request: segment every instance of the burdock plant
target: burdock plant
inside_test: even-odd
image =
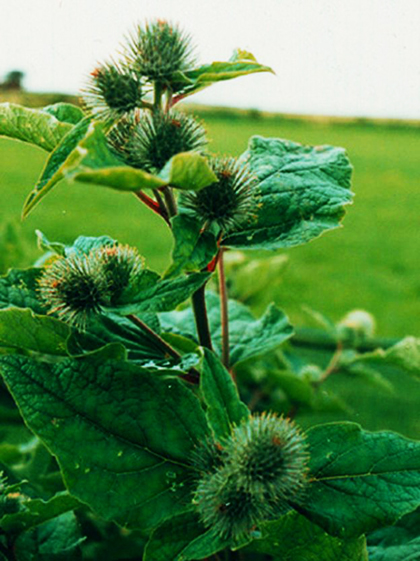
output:
[[[420,444],[390,432],[371,433],[348,421],[313,425],[324,414],[333,415],[344,401],[323,384],[341,373],[373,382],[380,391],[389,391],[391,383],[373,368],[382,363],[396,363],[417,375],[418,342],[411,339],[387,350],[375,350],[372,328],[361,335],[353,320],[337,325],[319,314],[312,314],[325,330],[307,339],[295,333],[286,315],[272,303],[258,320],[245,303],[279,279],[278,258],[244,256],[248,250],[279,250],[303,244],[340,225],[350,194],[351,167],[344,149],[327,146],[312,147],[281,139],[253,136],[245,153],[238,156],[213,154],[202,123],[177,104],[186,97],[221,80],[269,70],[247,51],[237,50],[228,61],[198,65],[189,35],[177,25],[159,19],[136,26],[117,59],[95,66],[82,93],[83,108],[61,103],[39,110],[6,104],[0,105],[0,133],[40,146],[51,153],[39,180],[24,205],[25,217],[62,178],[81,183],[132,194],[132,205],[143,204],[153,211],[173,238],[171,262],[162,275],[147,268],[140,251],[108,237],[79,237],[72,243],[55,242],[38,233],[44,255],[33,268],[12,271],[0,280],[0,371],[7,387],[1,390],[0,431],[7,442],[0,446],[0,560],[25,561],[29,559],[175,561],[211,560],[360,561],[367,559],[366,535],[373,560],[414,558],[419,539],[415,532],[420,504]],[[79,219],[88,229],[91,211],[81,201]],[[242,301],[229,298],[231,286]],[[161,233],[152,230],[143,234],[151,238]],[[235,259],[225,258],[233,248]]]

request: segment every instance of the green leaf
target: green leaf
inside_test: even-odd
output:
[[[187,96],[211,85],[216,82],[228,80],[238,77],[260,72],[269,72],[274,73],[270,67],[259,64],[253,55],[246,51],[237,49],[233,54],[230,60],[226,62],[214,62],[210,64],[206,64],[192,70],[184,72],[177,72],[172,76],[171,85],[174,91],[181,92],[181,97]]]
[[[66,324],[52,317],[35,314],[31,309],[9,308],[0,310],[0,347],[22,348],[41,353],[62,356],[68,355],[67,348],[67,341],[71,334],[71,328]]]
[[[255,319],[248,307],[234,300],[229,300],[228,308],[229,314],[230,362],[232,366],[254,356],[263,354],[275,348],[292,336],[293,330],[286,316],[272,303],[260,319]],[[171,331],[173,329],[183,335],[196,337],[196,332],[193,311],[189,308],[182,311],[161,315],[162,329]],[[215,293],[207,292],[206,297],[208,317],[214,346],[218,354],[221,354],[222,331],[220,307],[220,299]]]
[[[36,185],[27,198],[25,202],[22,214],[23,218],[27,217],[30,212],[58,182],[65,178],[65,171],[73,157],[80,158],[79,153],[75,151],[77,146],[80,141],[86,134],[90,122],[90,118],[85,118],[74,126],[61,140],[54,149],[49,156],[39,179]]]
[[[146,529],[157,525],[167,518],[190,508],[191,486],[194,482],[194,469],[191,465],[191,455],[196,445],[207,438],[209,430],[202,410],[196,397],[174,377],[158,377],[150,371],[127,362],[102,359],[99,354],[94,361],[66,359],[57,364],[41,364],[25,357],[9,356],[0,359],[0,367],[6,382],[27,424],[57,458],[67,487],[73,495],[91,506],[100,516],[131,528],[139,527]]]
[[[35,230],[37,238],[37,243],[39,248],[47,252],[51,252],[61,257],[64,257],[66,248],[65,244],[58,242],[53,242],[49,241],[47,237],[39,230]]]
[[[301,408],[312,411],[335,412],[349,412],[348,408],[343,400],[337,396],[332,392],[323,388],[321,390],[314,385],[314,380],[303,372],[297,372],[285,370],[272,370],[269,375],[271,382],[271,392],[281,389],[292,404],[297,405]]]
[[[78,521],[73,513],[66,513],[31,530],[23,533],[19,536],[14,544],[13,550],[16,561],[82,561],[82,555],[80,544],[85,540],[81,536]]]
[[[47,151],[52,151],[59,143],[62,139],[73,127],[70,123],[62,122],[49,113],[41,109],[32,109],[6,102],[0,104],[0,136],[5,136],[35,145]]]
[[[37,498],[32,499],[28,498],[22,502],[22,510],[16,513],[3,515],[0,520],[0,528],[7,533],[18,533],[39,525],[60,515],[77,508],[82,505],[77,499],[66,492],[58,493],[47,501]]]
[[[43,111],[48,113],[52,115],[61,122],[69,123],[74,125],[83,119],[85,115],[82,109],[79,107],[70,103],[60,102],[44,107]]]
[[[79,236],[74,242],[71,246],[65,246],[65,252],[66,258],[74,254],[81,256],[89,255],[91,251],[100,249],[103,247],[116,245],[119,242],[108,236],[104,235],[99,237],[83,236]]]
[[[94,316],[88,320],[85,334],[74,334],[74,339],[69,340],[69,347],[70,351],[73,355],[80,354],[85,350],[93,350],[101,348],[105,344],[117,343],[124,346],[128,351],[130,360],[148,361],[155,360],[160,361],[168,359],[162,350],[156,346],[156,342],[146,333],[129,320],[116,314],[110,314]],[[155,317],[148,314],[144,316],[139,317],[155,331],[159,333],[159,324],[155,325]],[[93,341],[86,341],[86,335],[90,336]],[[89,346],[85,347],[88,342]]]
[[[15,306],[21,308],[30,308],[36,313],[40,314],[45,313],[47,309],[45,305],[41,303],[37,296],[37,283],[42,273],[42,269],[36,267],[21,270],[17,269],[11,269],[7,275],[0,277],[0,309],[11,306]]]
[[[351,202],[352,194],[349,189],[352,168],[343,149],[329,146],[312,147],[281,139],[267,139],[257,136],[251,139],[248,150],[243,156],[249,163],[251,170],[259,180],[259,187],[256,194],[258,199],[256,218],[252,218],[238,230],[227,234],[221,245],[245,249],[274,249],[291,247],[303,244],[319,236],[325,231],[338,227],[344,215],[344,206]]]
[[[159,177],[164,180],[166,184],[179,189],[197,191],[214,183],[217,182],[217,178],[210,167],[206,158],[194,152],[185,152],[177,154],[171,158],[160,172]]]
[[[356,361],[344,369],[345,372],[349,374],[353,377],[362,379],[366,383],[380,390],[389,394],[394,392],[394,386],[386,377],[376,370],[363,363],[363,356],[361,361]]]
[[[118,305],[111,311],[125,315],[152,312],[167,312],[173,310],[180,304],[186,300],[209,279],[211,273],[194,273],[187,276],[179,277],[175,279],[161,280],[158,274],[146,269],[139,273],[138,278],[133,281],[133,286],[122,296]]]
[[[287,254],[266,254],[258,259],[252,254],[247,254],[237,251],[230,251],[225,253],[224,257],[225,261],[226,274],[229,279],[229,294],[244,303],[249,301],[256,302],[260,302],[266,300],[267,287],[274,284],[278,285],[282,280],[289,258]]]
[[[97,122],[92,122],[89,127],[88,132],[62,167],[61,172],[66,178],[113,188],[122,191],[138,191],[145,188],[158,188],[166,185],[165,181],[158,177],[141,170],[125,165],[109,148],[103,128],[103,123]]]
[[[172,232],[174,239],[174,246],[172,254],[172,263],[164,276],[167,277],[177,276],[183,271],[198,271],[206,267],[212,260],[215,256],[218,250],[216,237],[211,232],[207,231],[202,232],[202,225],[200,221],[193,217],[181,212],[172,219]]]
[[[303,504],[297,506],[298,510],[332,535],[343,537],[356,537],[382,526],[394,523],[397,519],[420,506],[420,442],[412,441],[392,432],[380,432],[374,433],[363,431],[359,425],[352,423],[331,423],[311,428],[307,433],[310,455],[310,482],[305,495]]]
[[[216,178],[205,158],[199,154],[188,152],[178,154],[169,160],[167,164],[157,176],[142,170],[126,165],[113,153],[108,144],[104,131],[103,123],[92,122],[85,137],[80,137],[77,146],[73,146],[69,158],[60,162],[61,166],[58,170],[51,164],[44,172],[40,182],[50,179],[49,188],[58,180],[64,177],[82,182],[95,184],[113,188],[122,191],[134,192],[148,188],[153,189],[169,185],[181,189],[198,190],[214,182]],[[56,175],[51,177],[51,170],[55,171]],[[79,127],[86,121],[81,121]],[[76,132],[72,138],[76,139]]]
[[[203,349],[204,354],[204,358],[200,380],[200,386],[204,400],[207,406],[206,413],[209,424],[213,430],[217,439],[223,439],[231,435],[232,428],[243,420],[249,417],[250,413],[245,404],[241,401],[236,387],[230,374],[213,353],[207,349]]]
[[[222,538],[211,530],[206,530],[199,520],[197,514],[193,512],[189,512],[174,517],[166,521],[154,531],[146,547],[144,557],[144,561],[189,561],[207,558],[230,545],[229,540]]]
[[[388,349],[387,350],[379,349],[373,352],[362,355],[357,359],[357,363],[362,363],[363,365],[378,364],[386,364],[398,367],[414,377],[420,379],[420,339],[412,337],[406,337]]]
[[[379,529],[368,536],[368,541],[369,561],[418,561],[420,558],[420,538],[419,533],[420,509],[401,518],[395,525]]]
[[[246,551],[264,553],[284,561],[368,561],[366,546],[366,541],[364,537],[343,540],[330,536],[320,528],[295,512],[290,512],[276,521],[261,524],[262,537],[252,542]]]

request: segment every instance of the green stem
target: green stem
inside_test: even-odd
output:
[[[334,337],[323,331],[309,328],[298,328],[295,334],[291,340],[292,345],[300,347],[308,348],[320,351],[335,351],[337,346],[337,341]],[[360,352],[369,352],[374,350],[379,347],[386,349],[399,342],[402,339],[394,339],[390,338],[386,339],[377,338],[368,340],[354,346],[354,349]]]
[[[218,263],[219,281],[219,286],[221,310],[222,345],[222,362],[227,369],[229,369],[229,328],[228,305],[228,298],[224,265],[224,249],[220,248]]]
[[[207,313],[205,297],[205,284],[197,290],[192,297],[192,303],[196,326],[200,345],[209,349],[213,350],[210,330]]]
[[[182,358],[180,354],[161,337],[155,332],[144,322],[139,318],[133,314],[126,316],[130,321],[138,327],[146,334],[149,336],[150,340],[154,342],[157,348],[164,352],[167,357],[173,358],[178,360]],[[184,378],[193,383],[198,383],[199,373],[196,369],[192,368],[190,370]]]
[[[164,196],[165,201],[169,216],[171,218],[177,214],[177,207],[174,195],[173,194],[172,189],[168,186],[166,186],[162,188],[162,192]]]
[[[155,81],[154,84],[154,102],[153,106],[155,110],[161,110],[162,106],[162,102],[163,86],[161,82]]]

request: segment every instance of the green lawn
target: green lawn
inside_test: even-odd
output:
[[[283,277],[266,292],[265,299],[275,299],[297,324],[308,321],[300,308],[303,303],[337,319],[351,308],[364,308],[373,312],[378,319],[378,330],[381,335],[399,336],[420,333],[420,281],[418,256],[420,247],[418,210],[420,206],[420,129],[367,124],[334,124],[264,118],[258,119],[244,116],[239,118],[211,117],[206,120],[212,150],[225,154],[239,154],[246,149],[248,138],[254,134],[287,138],[304,143],[346,146],[355,169],[354,180],[355,201],[344,221],[344,228],[331,232],[307,245],[289,250],[289,264]],[[123,242],[135,244],[146,257],[150,267],[162,270],[168,262],[171,243],[170,236],[165,226],[130,194],[122,194],[98,187],[60,183],[20,227],[27,243],[26,258],[28,262],[36,255],[33,232],[38,227],[49,237],[68,242],[79,234],[94,235],[108,234]],[[16,142],[0,139],[0,182],[2,193],[0,219],[3,225],[12,219],[18,223],[22,204],[41,170],[46,154],[35,148]]]

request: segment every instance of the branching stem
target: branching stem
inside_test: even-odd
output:
[[[212,346],[211,335],[208,319],[205,297],[205,284],[195,292],[192,297],[192,303],[196,326],[200,345],[209,349],[213,350]]]
[[[343,350],[343,346],[342,342],[338,342],[336,350],[331,359],[327,367],[322,375],[315,385],[317,387],[323,383],[330,375],[337,371],[337,369]]]
[[[157,199],[157,202],[147,195],[142,191],[139,191],[134,194],[144,203],[144,204],[154,212],[163,218],[168,225],[171,226],[168,215],[167,211],[160,196],[159,197],[162,202],[162,205]]]
[[[156,346],[160,350],[164,352],[168,357],[173,358],[178,360],[181,359],[181,355],[159,335],[154,331],[144,322],[134,314],[127,315],[127,318],[144,332]],[[199,376],[199,372],[195,369],[191,368],[189,372],[183,378],[193,383],[198,383]]]

